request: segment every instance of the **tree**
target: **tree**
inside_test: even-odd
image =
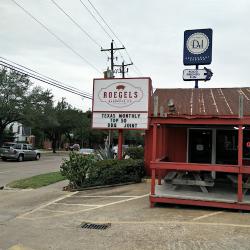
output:
[[[56,149],[61,142],[61,139],[64,134],[70,142],[71,139],[70,135],[74,129],[80,126],[81,112],[73,108],[63,99],[54,106],[52,101],[48,105],[39,107],[44,107],[44,109],[38,113],[39,114],[34,113],[33,117],[29,119],[31,127],[36,131],[43,131],[44,135],[52,142],[52,147],[54,154],[56,151]]]
[[[81,114],[80,124],[73,132],[75,140],[79,142],[82,148],[83,147],[97,147],[95,146],[100,145],[104,144],[104,140],[107,136],[108,132],[104,130],[96,130],[91,128],[92,113],[89,109],[89,111],[83,112]]]
[[[37,110],[33,107],[35,103],[37,106],[36,99],[42,99],[44,104],[47,100],[43,100],[44,96],[44,92],[38,88],[31,89],[32,84],[29,79],[27,75],[18,73],[17,71],[9,70],[3,67],[4,68],[0,68],[0,147],[3,142],[4,131],[8,125],[14,122],[23,122],[28,119],[25,117],[31,109]],[[45,95],[49,94],[47,92]]]

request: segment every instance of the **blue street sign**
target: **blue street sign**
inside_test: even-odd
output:
[[[211,64],[212,58],[212,33],[213,33],[212,29],[198,29],[194,30],[186,30],[184,33],[184,46],[183,61],[184,65],[206,65]]]

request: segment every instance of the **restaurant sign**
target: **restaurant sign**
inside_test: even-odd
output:
[[[152,90],[151,86],[151,82],[150,78],[136,78],[116,79],[95,79],[94,82],[93,114],[92,125],[93,128],[106,129],[148,129],[149,96]]]

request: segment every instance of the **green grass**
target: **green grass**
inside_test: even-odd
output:
[[[62,176],[60,172],[52,172],[44,174],[34,176],[27,178],[14,181],[7,184],[8,187],[15,188],[25,189],[32,188],[34,189],[49,185],[66,179],[66,178]]]

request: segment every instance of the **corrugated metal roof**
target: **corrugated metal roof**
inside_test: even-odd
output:
[[[162,106],[163,112],[167,114],[171,113],[168,106],[168,101],[172,98],[174,105],[176,111],[171,114],[180,115],[196,115],[227,116],[229,115],[238,116],[239,108],[239,95],[243,95],[244,109],[244,115],[250,115],[250,87],[246,87],[244,88],[210,88],[188,89],[156,89],[153,96],[158,96],[158,112],[160,112],[160,107]]]

